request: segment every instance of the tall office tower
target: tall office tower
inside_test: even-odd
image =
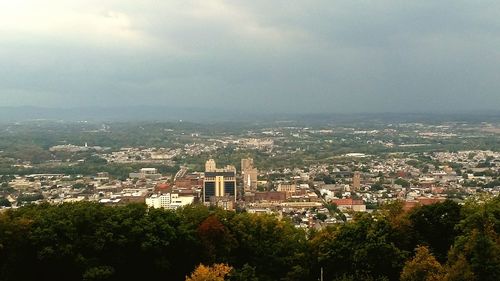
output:
[[[251,158],[241,159],[241,167],[243,180],[244,190],[247,191],[255,191],[257,188],[257,181],[258,171],[253,165],[253,159]]]
[[[205,172],[215,172],[216,170],[216,161],[215,163],[214,159],[210,159],[206,161],[205,166]]]
[[[355,171],[353,175],[353,180],[352,178],[353,185],[353,189],[355,190],[359,190],[360,188],[360,184],[361,176],[359,171]]]
[[[253,167],[254,162],[252,158],[243,158],[245,159],[241,159],[241,170],[243,171],[248,169],[252,169]]]
[[[234,167],[229,166],[225,169],[217,169],[214,159],[211,159],[206,162],[206,168],[203,186],[203,202],[207,205],[211,205],[218,206],[224,209],[230,210],[234,209],[234,203],[235,203],[237,194],[236,189],[236,173]]]

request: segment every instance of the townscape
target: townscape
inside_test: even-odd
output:
[[[321,228],[351,220],[355,212],[372,212],[387,202],[402,201],[406,210],[450,199],[460,204],[470,197],[489,195],[497,196],[500,191],[500,145],[498,124],[457,122],[421,123],[322,124],[305,126],[291,122],[286,122],[239,127],[237,123],[223,129],[218,124],[171,123],[126,125],[114,124],[28,122],[23,124],[2,125],[2,141],[0,149],[0,172],[1,178],[0,201],[2,210],[30,204],[89,201],[109,205],[123,205],[131,202],[144,203],[151,207],[173,209],[192,204],[220,207],[227,210],[273,214],[281,218],[287,217],[299,228]],[[5,145],[21,134],[34,139],[9,146]],[[45,138],[41,132],[49,130],[52,135]]]
[[[48,1],[0,1],[0,281],[122,281],[126,280],[229,281],[500,281],[500,1],[234,1],[224,0],[180,1],[94,0]]]

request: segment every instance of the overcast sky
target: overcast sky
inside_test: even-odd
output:
[[[54,107],[155,105],[173,107],[227,108],[251,112],[350,112],[459,111],[500,110],[500,1],[420,0],[412,1],[364,0],[326,1],[261,0],[241,1],[203,0],[199,1],[135,0],[0,0],[0,106],[30,105]]]

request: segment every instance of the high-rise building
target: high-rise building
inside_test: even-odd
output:
[[[360,188],[360,186],[361,176],[359,171],[355,171],[353,175],[352,183],[354,191],[355,190],[359,190]]]
[[[205,166],[205,172],[215,172],[216,170],[216,163],[214,159],[210,159],[206,161]]]
[[[243,171],[248,169],[252,169],[254,164],[254,162],[252,158],[243,158],[245,159],[241,159],[241,170]]]
[[[214,205],[222,207],[225,209],[233,209],[237,194],[236,189],[236,172],[234,166],[228,166],[224,169],[217,169],[214,159],[207,160],[203,184],[203,202],[207,205]]]
[[[257,181],[258,171],[254,166],[253,162],[254,163],[252,158],[241,159],[241,168],[243,180],[244,190],[247,191],[255,191],[257,188]]]

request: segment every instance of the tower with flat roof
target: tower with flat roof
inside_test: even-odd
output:
[[[242,174],[244,190],[247,191],[255,191],[257,188],[257,181],[258,171],[254,166],[254,162],[252,158],[246,158],[241,160],[241,174]]]
[[[355,171],[353,175],[352,184],[354,190],[358,190],[360,189],[361,175],[359,171]]]
[[[237,192],[236,189],[236,171],[234,166],[228,166],[223,169],[217,169],[215,161],[213,159],[209,159],[206,163],[205,168],[206,166],[203,183],[203,201],[205,205],[217,206],[228,210],[232,210],[236,201]]]

